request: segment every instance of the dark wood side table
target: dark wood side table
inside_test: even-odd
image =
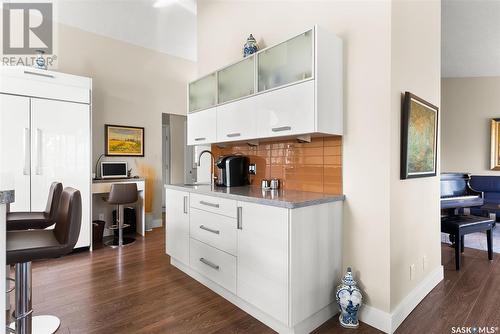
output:
[[[461,252],[464,252],[464,238],[466,234],[478,232],[486,231],[487,237],[488,259],[491,261],[493,258],[493,248],[492,229],[494,224],[494,220],[489,218],[471,215],[457,215],[453,216],[441,217],[441,230],[443,233],[447,233],[454,236],[455,244],[455,256],[456,270],[460,270],[461,256]]]

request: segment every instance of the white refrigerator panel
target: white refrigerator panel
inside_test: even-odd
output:
[[[15,189],[15,202],[10,205],[11,211],[30,211],[30,109],[29,98],[25,97],[2,94],[0,94],[0,180],[0,189]]]
[[[81,191],[82,201],[82,219],[80,235],[76,248],[90,246],[91,234],[90,200],[91,174],[90,149],[90,106],[85,104],[48,100],[37,99],[33,98],[31,102],[32,169],[31,188],[32,211],[41,211],[45,209],[50,184],[55,181],[62,182],[63,187],[72,187]]]

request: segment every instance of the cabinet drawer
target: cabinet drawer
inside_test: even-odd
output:
[[[192,268],[201,274],[235,294],[236,292],[236,257],[228,254],[215,248],[205,244],[192,238],[190,240],[190,264]]]
[[[190,214],[190,236],[196,239],[226,252],[236,255],[237,239],[236,219],[197,209],[192,207]]]
[[[190,197],[190,206],[196,208],[207,211],[223,215],[230,217],[236,218],[237,211],[236,206],[236,201],[222,198],[203,195],[197,194],[192,193]]]

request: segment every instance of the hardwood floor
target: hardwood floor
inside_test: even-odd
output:
[[[164,230],[156,229],[132,245],[121,249],[102,248],[93,252],[76,253],[59,259],[35,262],[33,266],[33,298],[35,314],[54,314],[63,321],[59,333],[205,333],[274,333],[269,328],[169,264],[169,258],[164,251]],[[500,326],[500,256],[496,255],[493,263],[488,262],[485,252],[467,248],[463,257],[463,268],[459,273],[454,270],[453,249],[443,245],[442,257],[445,268],[445,279],[424,299],[399,328],[397,333],[451,333],[451,326]],[[338,324],[338,318],[334,317],[314,333],[381,333],[364,323],[355,331],[343,329]]]

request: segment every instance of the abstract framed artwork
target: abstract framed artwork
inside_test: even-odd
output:
[[[491,152],[490,157],[491,161],[490,164],[490,168],[493,170],[500,170],[500,135],[499,130],[500,122],[500,118],[491,119]]]
[[[438,108],[430,103],[414,95],[409,92],[405,92],[402,109],[401,126],[401,165],[400,178],[404,179],[435,176],[437,167],[437,146],[438,124]]]
[[[138,127],[114,125],[105,124],[105,156],[131,156],[144,157],[144,127]]]

